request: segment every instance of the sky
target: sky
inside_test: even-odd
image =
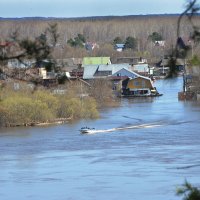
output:
[[[60,17],[64,17],[68,18],[73,17],[103,16],[117,16],[131,15],[135,15],[158,14],[168,14],[181,13],[184,9],[185,0],[0,0],[0,17]]]

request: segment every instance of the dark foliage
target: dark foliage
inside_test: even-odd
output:
[[[196,187],[192,186],[191,184],[186,181],[185,182],[182,187],[178,189],[177,194],[178,195],[182,195],[185,197],[182,199],[187,200],[200,200],[200,190]]]
[[[126,38],[125,44],[124,48],[127,49],[132,49],[132,50],[136,49],[137,44],[137,40],[133,37],[130,36]]]
[[[150,35],[149,35],[148,39],[152,41],[152,42],[159,41],[163,40],[163,39],[160,33],[156,32],[154,32]]]
[[[81,34],[78,34],[77,37],[76,36],[73,40],[72,38],[67,41],[68,44],[72,47],[84,47],[84,44],[86,41],[85,37]]]
[[[113,41],[114,46],[115,44],[119,44],[123,43],[123,41],[120,37],[116,37]]]
[[[193,22],[193,20],[194,16],[198,15],[198,13],[200,10],[200,8],[198,4],[197,5],[197,0],[188,0],[188,3],[184,12],[179,16],[178,21],[177,36],[177,40],[175,48],[172,52],[174,52],[169,56],[175,60],[178,58],[182,58],[182,59],[186,58],[187,55],[189,50],[190,50],[190,47],[184,44],[184,43],[180,37],[180,29],[182,20],[184,16],[186,16],[192,26],[192,30],[191,37],[194,41],[194,43],[198,43],[200,39],[200,32],[199,27],[195,26]],[[170,73],[169,71],[168,77],[173,77],[177,75],[176,66],[176,62],[173,62],[169,61],[172,63],[169,63],[170,69]]]

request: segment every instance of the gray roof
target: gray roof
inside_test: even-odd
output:
[[[93,79],[94,77],[94,75],[98,68],[98,65],[86,65],[88,66],[84,66],[83,80],[84,79]]]
[[[112,75],[113,77],[121,75],[119,76],[125,76],[131,78],[142,77],[140,75],[128,69],[124,68],[123,68],[119,70]]]
[[[127,69],[131,69],[131,66],[128,64],[111,64],[109,65],[85,65],[84,68],[83,79],[93,79],[96,72],[107,72],[109,71],[111,75],[115,73],[123,68]],[[96,78],[100,78],[100,76],[96,76]]]
[[[131,69],[129,68],[131,68],[131,65],[127,64],[112,64],[108,65],[99,65],[98,71],[112,71],[112,75],[113,74],[123,68]]]
[[[149,65],[144,63],[139,64],[133,65],[132,69],[135,71],[142,72],[148,72],[149,70]]]

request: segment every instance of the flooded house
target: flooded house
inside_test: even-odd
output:
[[[141,76],[140,76],[133,78],[129,78],[125,79],[122,83],[122,96],[127,97],[138,97],[155,96],[161,96],[161,94],[159,94],[156,88],[155,88],[151,79],[147,77]]]

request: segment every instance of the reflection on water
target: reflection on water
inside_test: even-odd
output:
[[[24,200],[28,199],[71,200],[99,200],[104,199],[119,200],[123,199],[130,200],[152,199],[157,200],[175,200],[180,198],[175,195],[176,187],[184,182],[186,178],[191,182],[199,185],[200,169],[200,136],[199,132],[200,112],[200,107],[194,102],[179,102],[177,98],[177,92],[182,90],[182,78],[174,80],[161,80],[156,82],[156,86],[159,92],[165,94],[160,97],[143,99],[139,98],[133,99],[121,99],[121,105],[119,108],[103,110],[101,114],[101,118],[97,120],[84,120],[75,123],[56,126],[0,129],[0,191],[1,199],[6,200],[17,199]],[[157,124],[162,126],[154,126],[146,128],[118,130],[117,132],[101,133],[90,135],[83,135],[79,133],[79,128],[86,125],[98,129],[107,129],[134,126],[138,126],[142,124]]]

